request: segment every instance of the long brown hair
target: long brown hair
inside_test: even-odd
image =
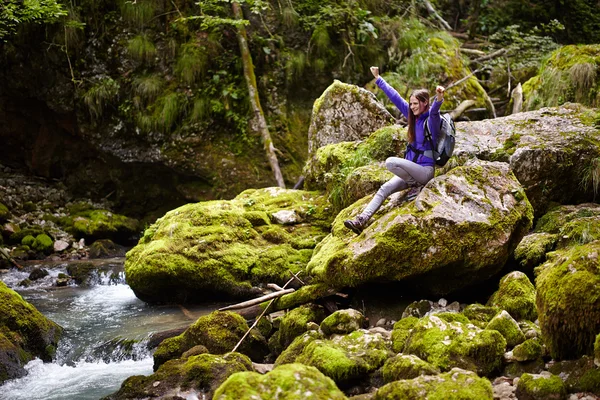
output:
[[[410,106],[410,98],[414,96],[419,102],[427,103],[428,105],[430,99],[428,89],[417,89],[413,91],[409,97],[408,118],[408,130],[407,139],[409,143],[414,143],[415,139],[415,123],[416,119],[414,114]]]

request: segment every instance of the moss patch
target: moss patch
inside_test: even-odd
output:
[[[516,394],[518,398],[527,398],[535,400],[559,400],[564,398],[567,393],[563,380],[559,377],[546,372],[539,375],[535,375],[526,373],[522,375],[517,385]]]

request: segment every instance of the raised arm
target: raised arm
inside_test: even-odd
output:
[[[429,111],[428,126],[433,139],[436,144],[437,142],[438,134],[441,120],[440,119],[440,109],[444,99],[444,95],[445,89],[441,86],[436,86],[436,95],[432,104]]]
[[[378,67],[371,67],[370,69],[373,75],[376,79],[376,83],[378,86],[401,112],[404,116],[408,118],[409,107],[408,103],[405,99],[401,97],[399,93],[384,80],[379,74]]]

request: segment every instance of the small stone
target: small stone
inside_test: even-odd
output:
[[[295,224],[300,222],[300,218],[297,213],[293,210],[281,210],[271,215],[277,224],[286,225],[290,225]]]
[[[54,242],[54,251],[56,252],[60,252],[66,250],[70,245],[69,243],[63,240],[58,240]]]
[[[441,297],[438,301],[439,306],[442,307],[446,307],[448,303],[446,299],[442,298]]]
[[[153,387],[156,387],[160,385],[160,381],[156,381],[153,383]]]
[[[375,326],[378,327],[384,327],[386,324],[387,320],[385,318],[381,318],[376,322]]]

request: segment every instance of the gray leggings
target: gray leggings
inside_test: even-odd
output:
[[[393,193],[403,190],[409,187],[424,185],[434,177],[434,166],[422,166],[406,159],[395,157],[389,157],[386,161],[386,168],[396,175],[380,187],[378,191],[362,213],[363,216],[370,218],[379,208],[385,199]]]

